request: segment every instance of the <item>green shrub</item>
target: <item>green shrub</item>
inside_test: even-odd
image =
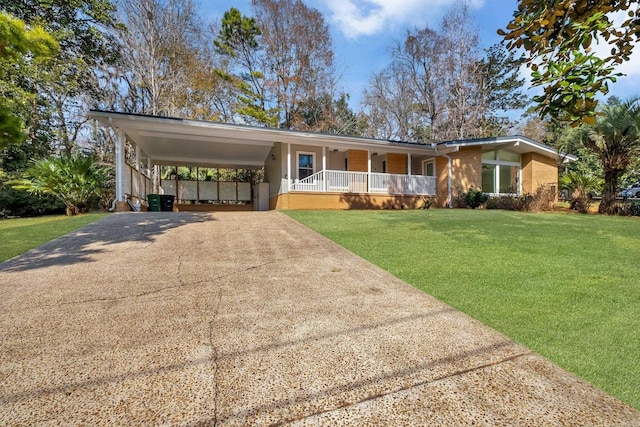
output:
[[[67,216],[88,212],[91,202],[98,200],[102,192],[109,187],[108,183],[110,175],[108,168],[98,164],[95,156],[87,156],[80,153],[75,153],[48,157],[35,161],[25,172],[25,178],[6,182],[17,190],[22,190],[37,196],[52,196],[65,204]]]
[[[470,207],[471,209],[475,209],[480,206],[487,202],[489,196],[481,191],[472,188],[462,195],[463,200],[466,207]]]
[[[531,211],[552,210],[556,199],[556,191],[555,186],[549,185],[543,185],[538,188],[535,194],[528,193],[518,196],[511,195],[495,196],[488,197],[486,204],[486,209],[496,209],[520,211]]]
[[[629,204],[626,209],[625,208],[624,214],[631,216],[640,216],[640,202],[634,201]]]

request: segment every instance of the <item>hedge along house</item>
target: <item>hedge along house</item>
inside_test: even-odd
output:
[[[116,199],[119,209],[129,209],[127,200],[142,201],[153,191],[149,171],[155,165],[264,170],[264,181],[253,186],[249,183],[181,180],[176,176],[159,182],[159,193],[176,196],[176,210],[210,210],[232,206],[258,210],[284,209],[414,208],[423,206],[426,199],[432,198],[437,206],[450,206],[454,192],[476,188],[492,194],[533,192],[541,185],[557,185],[558,153],[552,148],[521,137],[494,138],[446,142],[430,145],[249,126],[93,110],[88,114],[103,126],[113,128],[116,133]],[[134,163],[129,165],[125,158],[126,141],[135,152]]]

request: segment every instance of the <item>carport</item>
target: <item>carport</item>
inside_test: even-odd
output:
[[[177,176],[172,180],[160,180],[154,185],[151,179],[151,171],[154,166],[183,166],[201,168],[214,168],[258,170],[264,167],[265,161],[274,144],[273,140],[265,139],[265,133],[255,128],[202,121],[93,110],[88,115],[103,126],[113,129],[116,135],[115,146],[116,182],[116,203],[118,210],[129,210],[128,200],[138,204],[145,200],[147,194],[157,192],[174,195],[179,200],[221,200],[254,203],[254,209],[268,209],[268,185],[251,188],[251,184],[246,182],[192,181],[178,181]],[[126,153],[127,141],[132,149],[133,153]],[[263,196],[259,195],[263,187]]]

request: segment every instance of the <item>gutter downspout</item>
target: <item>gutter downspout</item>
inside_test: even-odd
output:
[[[436,154],[444,157],[448,159],[448,191],[447,195],[448,207],[452,209],[452,158],[447,154],[439,152],[437,145],[438,144],[432,143],[432,148],[435,150]],[[457,145],[454,152],[460,151]]]

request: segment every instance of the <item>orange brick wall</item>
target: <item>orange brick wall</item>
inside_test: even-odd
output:
[[[436,163],[435,167],[436,177],[436,198],[435,205],[438,207],[444,207],[448,206],[448,159],[444,157],[440,156],[436,158]]]
[[[534,193],[540,185],[552,184],[557,186],[558,178],[558,168],[556,160],[536,153],[526,153],[521,156],[522,168],[521,174],[522,178],[522,193]]]
[[[387,163],[386,167],[387,173],[392,174],[408,174],[407,163],[408,160],[407,155],[394,153],[387,153]]]
[[[452,161],[452,185],[454,194],[460,192],[465,192],[471,188],[482,189],[482,149],[479,145],[478,147],[463,147],[457,152],[450,154]]]
[[[348,150],[348,165],[349,171],[360,172],[368,172],[368,152],[365,150]]]
[[[346,194],[334,193],[322,193],[318,194],[300,193],[293,192],[276,196],[270,200],[270,209],[314,210],[335,210],[358,209],[417,209],[422,207],[426,198],[422,196],[402,196],[380,195],[360,194],[350,193]]]

